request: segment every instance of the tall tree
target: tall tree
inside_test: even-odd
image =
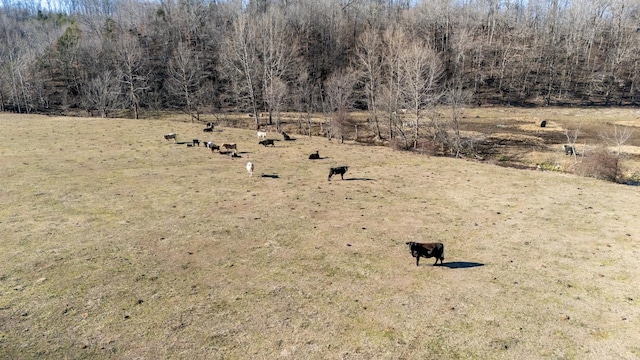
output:
[[[329,106],[330,119],[327,131],[327,137],[330,139],[337,135],[343,140],[346,128],[349,118],[349,112],[351,109],[352,96],[355,77],[355,72],[350,69],[346,70],[341,70],[331,75],[325,83],[326,96]]]
[[[256,128],[260,126],[260,119],[258,109],[258,99],[260,71],[258,67],[259,61],[257,48],[256,29],[248,14],[240,14],[235,20],[231,30],[226,38],[225,47],[226,51],[223,52],[223,63],[229,70],[228,75],[237,86],[237,96],[248,99],[255,121]]]
[[[408,145],[406,135],[403,128],[398,120],[399,114],[404,112],[405,103],[402,91],[406,79],[404,78],[402,53],[407,46],[407,37],[404,31],[400,27],[392,26],[385,31],[382,38],[386,48],[384,62],[386,66],[386,70],[384,74],[384,80],[381,89],[379,103],[381,110],[385,112],[388,119],[389,140],[394,138],[394,129],[397,129],[401,134],[405,143],[405,149]]]
[[[315,89],[310,79],[307,70],[302,69],[294,84],[293,91],[293,98],[294,108],[298,113],[298,128],[300,132],[302,129],[302,119],[303,113],[306,118],[306,122],[308,134],[311,138],[312,134],[312,127],[311,116],[313,105],[313,94]]]
[[[418,140],[420,137],[420,128],[425,109],[436,105],[441,96],[441,91],[438,90],[438,85],[443,72],[443,67],[435,51],[427,44],[416,42],[410,42],[401,52],[401,70],[403,81],[402,92],[411,114],[413,118],[414,142],[413,146],[417,147]]]
[[[374,133],[379,140],[382,136],[378,116],[378,109],[377,105],[383,74],[383,50],[381,44],[380,37],[378,33],[378,29],[369,29],[360,36],[356,51],[356,60],[361,73],[361,77],[370,118],[374,126]]]
[[[198,94],[200,90],[200,86],[204,76],[197,58],[198,54],[190,49],[187,43],[181,42],[178,46],[174,55],[170,61],[169,68],[169,85],[170,92],[180,97],[183,101],[186,113],[189,114],[191,121],[199,120],[199,108],[198,110],[199,101]]]
[[[74,99],[82,94],[82,89],[86,76],[78,71],[84,68],[81,65],[81,60],[82,54],[80,45],[81,37],[81,31],[76,23],[71,23],[57,41],[54,52],[49,55],[54,58],[53,84],[58,86],[57,81],[65,85],[61,89],[62,95],[60,99],[62,109],[68,107],[74,103]]]
[[[263,97],[267,107],[270,125],[275,114],[279,120],[279,111],[283,99],[287,91],[287,78],[293,78],[290,74],[297,62],[297,50],[294,44],[291,40],[293,34],[287,31],[281,12],[271,8],[259,19],[258,28],[265,29],[265,31],[259,32],[258,39],[260,46],[260,57],[263,73],[262,83],[263,89]],[[279,123],[275,125],[279,130]]]
[[[140,107],[141,97],[144,91],[148,89],[147,81],[150,71],[146,65],[146,60],[137,39],[131,35],[123,35],[121,41],[120,47],[118,49],[118,69],[120,69],[120,78],[126,94],[125,106],[129,107],[132,111],[134,119],[138,119]]]
[[[459,157],[463,148],[461,129],[461,124],[464,107],[471,98],[471,94],[459,85],[453,84],[446,92],[446,99],[449,104],[451,111],[450,127],[451,131],[451,136],[449,136],[449,146],[453,149],[455,157]]]
[[[83,88],[85,100],[87,104],[87,108],[94,108],[98,110],[102,118],[108,117],[109,113],[121,105],[121,94],[120,85],[117,78],[109,71],[106,71],[90,81],[88,85]]]
[[[28,45],[24,43],[24,40],[17,39],[10,47],[6,47],[5,50],[2,71],[0,74],[0,85],[4,85],[4,91],[7,95],[7,100],[14,105],[14,111],[21,113],[29,113],[31,109],[32,105],[28,75],[28,71],[30,60],[26,49]]]

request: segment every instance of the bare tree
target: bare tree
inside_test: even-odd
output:
[[[361,75],[370,118],[375,126],[374,131],[377,139],[381,139],[381,133],[378,116],[377,102],[382,81],[383,63],[383,53],[381,45],[380,37],[377,32],[377,29],[368,29],[359,38],[356,51],[357,62],[361,72]]]
[[[633,131],[630,127],[614,124],[612,130],[608,132],[599,135],[609,147],[605,146],[598,146],[589,151],[588,156],[584,156],[579,163],[575,162],[577,172],[584,176],[589,176],[614,182],[623,180],[622,165],[623,154],[622,149],[625,143],[629,140],[633,133]],[[612,146],[615,150],[611,151]]]
[[[383,35],[383,40],[386,47],[385,58],[386,71],[385,72],[385,80],[382,85],[379,100],[380,108],[385,111],[388,118],[389,135],[389,139],[394,139],[394,129],[400,134],[404,142],[404,149],[408,148],[408,142],[406,134],[399,118],[405,111],[405,100],[402,91],[406,81],[405,76],[406,74],[403,67],[403,54],[408,45],[407,37],[402,29],[396,26],[388,28]]]
[[[577,149],[576,146],[577,140],[580,134],[581,123],[576,127],[577,128],[572,130],[568,129],[565,129],[565,135],[567,139],[568,143],[567,145],[570,146],[571,150],[571,154],[569,155],[572,155],[574,159],[574,164],[578,163],[577,153]],[[582,155],[584,156],[584,150]]]
[[[121,94],[119,81],[110,71],[106,71],[91,81],[85,88],[85,101],[87,102],[88,108],[96,108],[100,113],[102,118],[106,118],[109,114],[109,112],[117,108],[121,105],[120,98]]]
[[[616,156],[619,160],[622,155],[622,148],[626,142],[630,139],[634,132],[634,131],[631,127],[614,124],[613,129],[610,133],[601,134],[601,138],[610,146],[615,147]]]
[[[459,86],[452,86],[447,93],[447,100],[451,109],[451,120],[450,125],[452,134],[450,137],[450,144],[455,152],[455,157],[459,157],[464,145],[463,142],[461,132],[461,121],[464,109],[463,107],[471,98],[471,93],[463,89]]]
[[[8,50],[7,55],[6,63],[4,67],[5,72],[4,77],[9,89],[9,100],[15,105],[14,108],[16,112],[20,113],[24,112],[29,114],[31,105],[29,87],[28,81],[26,76],[29,63],[25,57],[24,51],[21,50],[17,47]]]
[[[119,68],[121,75],[120,77],[126,92],[126,97],[125,106],[132,108],[134,120],[139,118],[140,98],[143,92],[148,89],[147,83],[147,79],[149,75],[149,71],[145,64],[145,59],[142,54],[142,50],[139,45],[136,38],[124,35],[122,42],[118,50],[118,56]]]
[[[326,95],[329,104],[330,112],[330,119],[329,128],[327,131],[327,136],[330,140],[334,136],[339,136],[342,140],[349,116],[348,113],[351,108],[351,96],[353,92],[353,87],[355,75],[353,70],[349,69],[339,71],[331,75],[325,83]]]
[[[266,90],[265,98],[269,106],[270,112],[270,117],[271,119],[271,114],[275,115],[276,121],[276,128],[279,132],[280,128],[280,113],[284,98],[287,93],[287,87],[286,82],[282,81],[280,77],[277,77],[269,80],[269,85]]]
[[[271,7],[258,21],[258,28],[263,30],[258,33],[258,40],[260,44],[260,56],[263,73],[263,78],[262,82],[264,99],[266,103],[269,116],[269,122],[271,125],[274,114],[278,119],[277,128],[279,131],[279,110],[287,88],[286,80],[289,76],[289,72],[295,67],[297,48],[291,40],[291,35],[287,29],[281,12]]]
[[[225,47],[226,51],[222,52],[224,65],[231,71],[228,75],[238,86],[238,96],[248,98],[255,121],[256,127],[260,127],[260,119],[258,110],[259,70],[257,66],[259,62],[257,49],[255,28],[248,14],[243,13],[236,18],[231,30],[226,39]]]
[[[180,42],[175,53],[169,64],[169,84],[171,92],[183,99],[186,110],[190,117],[192,122],[199,119],[198,101],[197,94],[200,90],[200,86],[204,76],[197,60],[197,53],[191,50],[187,44]]]
[[[308,73],[303,69],[295,82],[295,88],[293,96],[294,106],[298,113],[298,130],[302,131],[302,114],[305,114],[308,134],[310,138],[312,135],[312,125],[311,120],[313,87],[309,79]]]
[[[407,47],[402,50],[402,61],[401,70],[404,80],[402,91],[406,103],[413,119],[413,146],[417,148],[417,143],[420,136],[420,125],[426,108],[434,106],[442,95],[438,90],[438,84],[443,72],[442,64],[434,50],[427,44],[416,42],[411,42]]]

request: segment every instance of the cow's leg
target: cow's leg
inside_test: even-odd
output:
[[[419,262],[420,256],[419,253],[417,257],[416,255],[416,266],[419,266]]]
[[[434,264],[435,267],[437,264],[439,259],[437,256]]]
[[[344,180],[344,173],[341,173],[341,179]]]

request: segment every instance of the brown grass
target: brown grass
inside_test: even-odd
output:
[[[458,358],[462,359],[633,358],[640,356],[640,275],[637,210],[640,206],[637,188],[550,171],[527,171],[447,158],[428,157],[384,148],[332,143],[323,138],[298,136],[295,142],[277,141],[275,149],[258,146],[255,131],[224,127],[211,135],[201,133],[202,126],[181,121],[62,118],[0,114],[0,227],[0,358],[30,358],[385,359]],[[241,160],[164,141],[162,135],[175,130],[182,140],[199,139],[238,143]],[[416,267],[405,241],[444,241],[446,266],[432,268],[430,258]],[[329,166],[350,165],[344,180],[326,181]],[[323,160],[309,161],[307,155],[318,149]],[[245,162],[255,163],[254,177],[247,176]]]

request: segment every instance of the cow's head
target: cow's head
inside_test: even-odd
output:
[[[417,244],[414,242],[406,242],[410,250],[413,257],[417,257],[419,252],[418,252],[417,248],[416,250]]]

